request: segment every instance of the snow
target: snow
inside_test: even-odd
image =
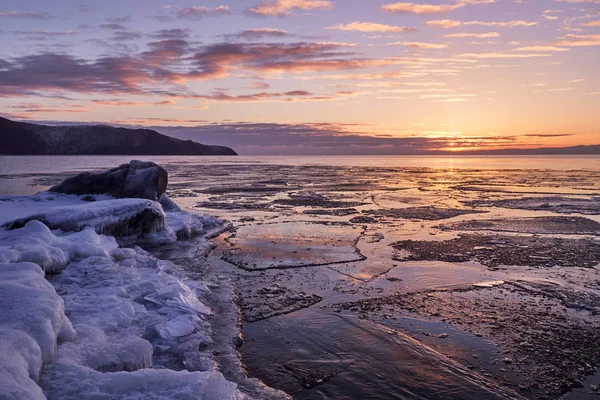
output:
[[[213,312],[205,300],[216,286],[199,280],[190,281],[181,275],[173,263],[156,258],[135,244],[173,243],[179,238],[207,234],[222,227],[222,222],[212,217],[191,215],[165,202],[167,213],[159,203],[147,200],[98,198],[96,202],[87,202],[78,196],[58,196],[45,193],[29,197],[4,197],[0,199],[0,220],[13,229],[0,229],[0,398],[15,399],[246,399],[235,383],[229,381],[219,372],[217,363],[208,347],[213,341],[210,319]],[[159,216],[160,222],[153,225],[149,232],[137,232],[124,239],[110,236],[105,233],[123,232],[122,227],[147,212]],[[206,239],[199,239],[201,246],[208,246]],[[14,225],[14,218],[21,218],[21,223]]]

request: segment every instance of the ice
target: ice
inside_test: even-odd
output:
[[[180,315],[164,323],[157,326],[157,330],[158,330],[162,338],[172,340],[175,338],[190,335],[196,329],[196,325],[198,321],[197,317],[190,315]]]
[[[86,202],[77,196],[50,196],[41,194],[28,199],[24,197],[0,200],[12,207],[0,209],[0,221],[8,222],[0,233],[0,398],[17,399],[237,399],[246,398],[234,383],[227,380],[219,370],[219,364],[213,353],[214,334],[209,318],[213,312],[206,301],[219,286],[214,281],[205,282],[198,276],[191,282],[176,264],[156,258],[139,246],[174,242],[179,238],[203,235],[196,240],[200,257],[211,245],[205,237],[224,228],[223,222],[213,217],[192,215],[165,202],[166,214],[161,204],[147,200],[102,198],[94,202]],[[148,209],[164,221],[153,227],[153,232],[139,234],[131,224]],[[107,234],[124,232],[122,225],[128,225],[135,233],[117,239]],[[20,218],[21,224],[16,224],[5,214],[15,211],[14,216]]]
[[[59,297],[50,283],[44,279],[44,274],[38,265],[31,263],[13,263],[11,264],[0,264],[0,331],[0,398],[29,399],[43,399],[44,395],[35,382],[40,376],[42,364],[53,361],[56,356],[58,341],[74,340],[76,335],[64,311],[63,300]]]
[[[161,203],[144,199],[115,199],[106,195],[92,196],[93,202],[85,201],[90,197],[43,192],[31,196],[0,196],[0,224],[9,229],[24,227],[31,220],[41,221],[51,229],[60,229],[64,231],[80,231],[89,226],[97,233],[117,236],[122,243],[136,243],[148,245],[157,245],[190,239],[195,236],[209,232],[220,233],[225,226],[222,221],[212,216],[190,214],[182,210],[164,194],[161,198]]]
[[[101,201],[112,199],[112,197],[107,195],[82,196],[68,195],[55,193],[42,192],[29,196],[12,196],[6,195],[0,196],[0,225],[11,221],[29,216],[34,214],[43,212],[61,206],[71,206],[88,204],[90,200]]]
[[[210,361],[208,374],[201,375],[185,371],[177,372],[162,369],[156,372],[152,368],[162,366],[154,362],[158,354],[164,354],[167,360],[180,359],[185,365],[187,357],[197,358],[199,346],[210,342],[210,327],[205,318],[211,311],[198,297],[197,293],[208,293],[209,289],[202,283],[186,282],[172,275],[174,265],[157,259],[136,246],[131,249],[116,249],[112,252],[118,257],[92,257],[73,262],[52,280],[58,292],[62,294],[69,317],[78,333],[77,339],[59,347],[58,360],[46,367],[47,374],[42,378],[42,385],[49,398],[63,399],[76,398],[81,393],[86,393],[86,398],[129,398],[134,399],[191,398],[224,399],[241,397],[234,384],[226,381]],[[219,389],[205,387],[213,382]],[[130,383],[121,375],[127,371]],[[64,383],[65,376],[73,382]]]
[[[61,269],[65,268],[68,263],[76,259],[94,256],[105,257],[109,256],[111,251],[118,247],[114,238],[102,235],[98,235],[90,228],[86,228],[82,231],[62,236],[57,236],[44,224],[35,220],[26,223],[23,228],[11,231],[0,230],[0,263],[32,262],[40,266],[44,272],[54,273]]]
[[[197,372],[148,369],[132,372],[101,373],[78,366],[56,365],[51,365],[47,373],[48,382],[44,382],[45,391],[49,399],[72,400],[79,400],[83,398],[93,400],[160,400],[164,399],[183,400],[233,400],[246,398],[237,389],[235,384],[227,381],[220,372]]]
[[[64,231],[79,231],[86,227],[91,227],[98,233],[102,233],[123,236],[162,231],[166,226],[166,216],[159,203],[144,199],[113,199],[115,200],[98,201],[80,205],[55,207],[42,212],[19,219],[6,224],[9,229],[19,228],[25,225],[28,221],[37,220],[42,222],[52,229],[60,229]]]

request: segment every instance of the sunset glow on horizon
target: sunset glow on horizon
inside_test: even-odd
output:
[[[155,127],[163,133],[200,142],[232,146],[242,154],[294,154],[337,153],[388,154],[426,151],[553,147],[600,144],[600,0],[438,0],[396,2],[392,0],[199,0],[131,0],[95,2],[57,0],[52,2],[4,0],[0,9],[0,116],[23,121],[99,123]]]

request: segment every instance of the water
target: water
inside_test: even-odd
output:
[[[300,399],[462,399],[534,397],[541,393],[557,399],[566,389],[553,387],[536,373],[538,366],[551,367],[552,358],[536,357],[536,343],[558,353],[564,347],[568,368],[547,378],[562,385],[564,376],[586,363],[600,363],[584,355],[595,350],[579,348],[571,342],[558,344],[547,339],[575,336],[581,319],[581,332],[590,327],[600,328],[600,269],[571,266],[563,268],[504,267],[491,270],[478,262],[399,261],[392,244],[404,240],[447,242],[461,234],[450,225],[476,220],[560,216],[576,216],[600,220],[600,156],[566,157],[448,157],[398,156],[264,157],[135,157],[155,161],[169,170],[169,196],[188,209],[230,219],[236,230],[217,239],[218,246],[209,259],[213,272],[234,278],[239,291],[243,316],[267,312],[267,319],[242,324],[246,343],[239,349],[249,374]],[[44,190],[75,172],[110,168],[129,161],[132,157],[112,156],[35,157],[0,157],[0,194],[29,194]],[[392,295],[425,295],[425,300],[451,299],[455,294],[467,306],[486,302],[477,293],[489,293],[521,317],[516,323],[517,338],[510,329],[494,330],[492,316],[506,311],[488,304],[486,313],[458,318],[449,306],[430,313],[384,304],[381,310],[354,311],[337,305],[383,298]],[[570,396],[591,396],[591,385],[598,385],[597,377],[582,377],[586,386]],[[599,238],[582,235],[561,235],[566,240],[589,240],[592,247]],[[562,318],[570,318],[576,332],[560,330]],[[536,360],[505,364],[502,360],[513,355]],[[527,234],[527,226],[506,233],[513,236]],[[448,210],[469,211],[463,214],[443,214]],[[532,351],[520,346],[528,341],[533,343]],[[484,249],[495,246],[485,243],[475,246]],[[540,383],[541,388],[527,387],[531,382]],[[538,237],[558,237],[549,232]],[[528,390],[514,390],[521,384]]]
[[[460,169],[533,169],[572,170],[600,170],[600,156],[583,155],[583,156],[481,156],[474,157],[466,156],[313,156],[260,156],[214,157],[192,156],[0,156],[0,175],[67,172],[111,167],[128,162],[133,158],[153,161],[161,165],[174,163],[191,165],[222,164],[263,164],[286,165],[313,165],[371,167],[392,167]]]

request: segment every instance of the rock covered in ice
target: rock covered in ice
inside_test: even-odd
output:
[[[45,399],[44,395],[36,383],[40,376],[42,365],[55,359],[58,341],[75,340],[76,334],[64,311],[63,301],[57,294],[53,287],[44,277],[44,273],[38,265],[31,263],[0,264],[0,399]]]
[[[57,185],[53,186],[50,190],[52,192],[81,195],[84,194],[107,194],[119,198],[141,198],[158,201],[165,192],[168,181],[168,175],[165,169],[152,162],[145,162],[134,160],[128,164],[124,164],[120,166],[101,173],[97,173],[85,172],[69,178]]]
[[[65,232],[74,231],[79,231],[86,227],[90,227],[98,233],[120,236],[138,235],[156,232],[164,229],[166,225],[166,216],[160,204],[154,201],[141,199],[119,199],[93,202],[81,205],[56,207],[4,224],[9,229],[17,229],[23,227],[28,222],[34,220],[40,221],[52,229],[60,229]]]

